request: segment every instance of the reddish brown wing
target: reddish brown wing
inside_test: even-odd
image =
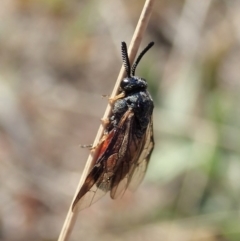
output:
[[[128,185],[131,190],[135,190],[142,180],[145,174],[154,143],[153,142],[152,119],[145,134],[140,139],[135,135],[134,130],[135,120],[133,111],[130,109],[122,117],[117,127],[104,136],[100,144],[98,157],[96,163],[88,175],[73,204],[73,208],[77,205],[79,211],[89,206],[98,200],[109,191],[111,198],[115,199],[123,195]]]
[[[99,145],[99,150],[98,157],[96,163],[88,175],[85,181],[73,203],[73,209],[77,204],[78,210],[83,209],[90,206],[90,205],[98,200],[103,196],[110,190],[114,189],[115,195],[113,195],[113,199],[117,197],[119,192],[124,189],[125,190],[127,186],[125,185],[121,187],[115,188],[121,181],[126,175],[129,171],[131,165],[127,162],[122,163],[126,158],[126,152],[128,157],[127,159],[131,161],[132,156],[130,153],[135,151],[138,146],[138,142],[131,146],[131,152],[127,151],[129,149],[129,145],[132,140],[129,138],[134,119],[134,114],[132,110],[128,110],[123,116],[120,121],[117,127],[104,136]]]

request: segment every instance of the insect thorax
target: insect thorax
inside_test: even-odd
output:
[[[111,117],[110,118],[110,123],[111,123],[108,129],[109,132],[112,128],[117,128],[119,122],[124,114],[130,109],[131,109],[134,114],[134,126],[137,136],[141,137],[145,132],[150,120],[152,114],[153,108],[153,102],[151,97],[147,90],[142,90],[144,91],[134,91],[128,94],[123,98],[122,99],[118,99],[114,104]]]

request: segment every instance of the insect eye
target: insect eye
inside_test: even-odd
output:
[[[122,80],[120,86],[123,90],[128,84],[129,86],[129,81],[130,83],[129,79],[126,78]]]

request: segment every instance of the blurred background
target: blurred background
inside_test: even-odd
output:
[[[156,146],[144,181],[135,193],[126,192],[122,199],[113,202],[107,195],[91,207],[80,213],[70,240],[109,240],[126,241],[130,240],[191,241],[240,241],[240,32],[240,0],[207,0],[203,1],[187,0],[155,1],[154,10],[141,46],[141,50],[152,40],[156,45],[148,52],[139,65],[136,74],[147,79],[155,103],[154,118],[154,131]],[[60,0],[1,0],[0,17],[0,128],[0,241],[46,241],[57,240],[89,153],[89,149],[81,149],[79,144],[91,144],[94,139],[107,104],[107,99],[100,96],[111,93],[121,66],[120,42],[125,41],[129,44],[143,6],[144,0],[85,1],[77,0],[66,1]]]

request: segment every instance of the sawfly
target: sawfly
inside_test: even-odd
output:
[[[112,200],[122,196],[127,188],[132,191],[136,189],[143,179],[154,147],[153,128],[152,114],[154,106],[152,98],[147,89],[147,83],[145,79],[135,76],[135,71],[137,66],[144,55],[154,44],[153,42],[149,43],[147,47],[140,53],[135,62],[131,68],[127,50],[127,45],[122,41],[121,48],[123,64],[126,72],[126,77],[120,82],[120,94],[112,99],[113,104],[112,111],[104,131],[104,135],[95,149],[98,149],[96,161],[91,169],[73,203],[72,210],[77,206],[78,210],[84,209],[97,201],[109,191]]]

